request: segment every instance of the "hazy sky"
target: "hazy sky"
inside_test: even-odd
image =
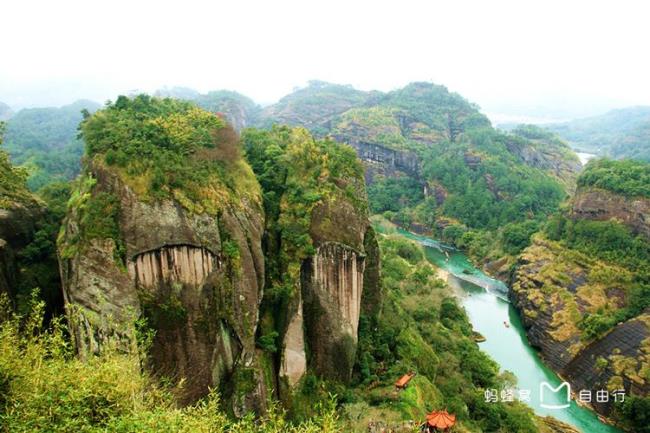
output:
[[[60,104],[84,97],[101,101],[135,90],[152,91],[165,85],[181,85],[204,91],[223,88],[237,90],[262,103],[270,103],[312,78],[348,84],[364,89],[391,90],[417,79],[443,84],[482,106],[491,115],[521,115],[562,117],[596,113],[612,107],[650,103],[650,1],[523,1],[369,1],[217,1],[61,0],[53,1],[15,0],[0,4],[0,31],[3,43],[0,53],[0,100],[14,106]]]

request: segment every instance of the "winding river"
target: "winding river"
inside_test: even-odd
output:
[[[449,273],[448,283],[455,288],[474,328],[488,339],[479,346],[496,361],[502,369],[512,372],[517,378],[517,389],[531,391],[529,404],[537,414],[544,416],[549,415],[574,426],[584,433],[620,433],[621,431],[600,421],[594,412],[578,405],[572,399],[568,408],[560,409],[550,409],[542,406],[539,390],[541,383],[547,382],[554,388],[562,383],[559,377],[541,361],[536,351],[530,345],[517,312],[507,299],[508,288],[503,282],[491,278],[473,266],[464,254],[457,250],[431,239],[400,230],[400,234],[424,244],[428,260]],[[561,405],[560,395],[545,393],[545,405]]]

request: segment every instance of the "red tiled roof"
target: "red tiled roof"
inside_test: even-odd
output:
[[[407,373],[395,382],[395,386],[400,388],[406,386],[415,375],[414,373]]]
[[[446,411],[434,411],[427,415],[427,421],[428,425],[432,427],[445,429],[454,426],[456,419],[456,415],[450,414]]]

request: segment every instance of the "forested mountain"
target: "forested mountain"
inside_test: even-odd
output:
[[[276,103],[264,109],[261,118],[261,126],[267,127],[275,123],[306,127],[316,134],[322,134],[329,131],[328,122],[336,116],[350,109],[364,104],[374,96],[378,96],[380,92],[364,92],[355,89],[351,86],[334,84],[320,81],[310,81],[308,86],[297,90],[281,99]]]
[[[522,127],[511,133],[496,131],[477,107],[444,87],[428,83],[413,83],[401,89],[387,93],[357,91],[349,87],[317,82],[286,97],[277,104],[264,110],[262,124],[284,121],[302,125],[321,135],[330,135],[342,142],[352,145],[365,163],[372,212],[389,212],[387,216],[405,226],[440,234],[448,240],[466,248],[478,259],[502,257],[504,253],[515,254],[527,245],[527,239],[575,186],[575,176],[580,167],[577,157],[566,144],[556,137],[532,126]]]
[[[297,432],[366,431],[369,424],[407,431],[413,427],[405,419],[421,419],[431,407],[444,407],[457,413],[459,427],[466,431],[572,432],[571,428],[550,419],[540,419],[520,402],[487,404],[480,389],[501,386],[511,380],[476,346],[468,319],[419,247],[384,228],[377,235],[370,224],[362,165],[351,148],[328,138],[315,140],[306,129],[276,126],[270,130],[246,130],[241,143],[231,127],[221,118],[188,102],[144,96],[123,97],[84,119],[80,129],[86,147],[82,174],[75,182],[57,245],[69,329],[78,358],[74,357],[55,311],[50,314],[50,330],[40,328],[42,304],[37,293],[21,302],[23,317],[3,312],[0,368],[7,411],[2,420],[13,430],[24,430],[37,419],[53,431],[66,431],[71,424],[87,431],[234,431],[252,431],[252,417],[230,422],[228,416],[242,417],[249,411],[266,412],[256,431],[282,431],[290,418]],[[0,184],[23,183],[2,195],[38,201],[24,188],[25,172],[8,166]],[[395,394],[394,378],[412,369],[420,372],[407,390]],[[267,406],[268,401],[280,401],[288,414]],[[49,207],[60,212],[55,200]],[[188,407],[176,410],[177,401]]]
[[[631,158],[650,161],[650,107],[640,106],[614,110],[600,116],[574,120],[569,122],[544,126],[555,132],[570,143],[573,148],[586,152],[617,158]]]
[[[80,159],[83,152],[83,144],[77,137],[79,123],[82,119],[82,110],[94,111],[99,108],[99,104],[91,101],[78,101],[72,104],[58,108],[33,108],[20,110],[7,123],[5,142],[6,149],[10,155],[14,164],[25,166],[29,172],[27,183],[31,190],[35,190],[49,183],[60,180],[71,180],[79,173]]]
[[[251,99],[237,92],[225,90],[211,91],[206,94],[202,94],[192,89],[181,87],[162,88],[154,93],[156,96],[167,97],[189,101],[192,101],[202,108],[211,112],[223,114],[234,128],[239,131],[246,127],[253,126],[256,122],[262,109]]]
[[[9,147],[28,168],[40,160],[34,155],[55,155],[77,149],[83,162],[80,175],[70,187],[52,181],[72,174],[46,165],[39,166],[49,177],[28,177],[25,169],[12,167],[6,154],[0,168],[0,209],[4,228],[26,224],[22,238],[0,231],[0,288],[13,311],[0,314],[0,414],[12,430],[27,430],[36,418],[56,432],[74,428],[87,431],[286,431],[292,422],[296,432],[409,431],[433,408],[447,409],[456,415],[459,432],[574,433],[572,428],[550,418],[541,419],[521,402],[485,402],[484,389],[511,386],[514,379],[479,349],[469,319],[421,245],[400,236],[393,223],[449,241],[513,286],[512,297],[522,315],[532,343],[539,347],[550,365],[572,380],[615,386],[634,386],[635,397],[618,412],[596,407],[631,429],[643,424],[648,350],[648,164],[628,161],[592,161],[583,172],[575,154],[558,135],[526,124],[507,133],[496,130],[474,104],[438,85],[417,82],[391,92],[366,92],[335,84],[313,82],[263,110],[243,95],[222,91],[204,94],[178,87],[158,92],[171,97],[123,96],[95,112],[80,113],[84,102],[56,110],[24,110],[12,118]],[[418,372],[406,389],[395,391],[395,379],[410,371]],[[603,360],[592,357],[589,347],[603,347]],[[25,187],[45,185],[37,199]],[[61,281],[47,277],[59,262]],[[43,304],[45,299],[47,329],[40,328]],[[67,331],[61,331],[63,302],[66,308]],[[256,428],[250,412],[264,415]],[[612,350],[623,339],[630,345]]]

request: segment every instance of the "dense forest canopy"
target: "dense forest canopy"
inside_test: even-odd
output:
[[[246,178],[250,169],[241,158],[237,135],[220,116],[201,109],[192,103],[167,98],[163,99],[142,95],[131,98],[122,96],[95,114],[87,116],[80,126],[81,136],[85,143],[87,156],[120,169],[136,193],[143,197],[158,199],[173,197],[193,211],[215,213],[225,197],[244,197],[255,190],[255,185],[243,185],[239,180]]]
[[[79,124],[82,119],[82,110],[94,111],[100,106],[92,101],[78,101],[72,104],[58,108],[36,108],[24,109],[13,115],[7,123],[6,146],[14,164],[27,167],[29,172],[28,185],[32,190],[36,190],[51,182],[69,180],[73,178],[79,173],[81,156],[83,152],[83,144],[77,137]]]
[[[0,147],[0,210],[10,206],[13,201],[23,201],[29,197],[29,193],[26,186],[27,174],[26,170],[12,165],[8,154],[4,150],[4,148]],[[0,146],[3,144],[5,128],[5,123],[0,122]]]
[[[601,188],[612,192],[630,197],[650,197],[650,163],[646,163],[632,160],[624,160],[618,161],[606,159],[597,159],[589,162],[582,173],[578,180],[578,186]]]

